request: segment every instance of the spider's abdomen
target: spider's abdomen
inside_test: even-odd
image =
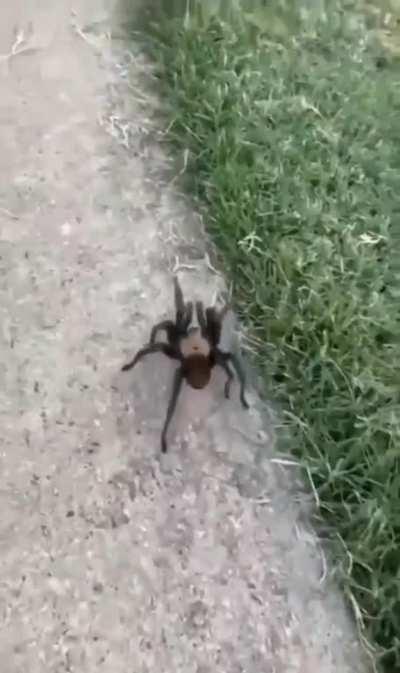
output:
[[[196,389],[202,389],[209,383],[211,375],[211,365],[209,359],[203,355],[194,354],[186,358],[184,364],[184,374],[187,381],[190,386]]]

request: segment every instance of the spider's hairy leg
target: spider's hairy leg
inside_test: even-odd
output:
[[[179,357],[175,350],[170,346],[166,344],[162,343],[153,343],[139,350],[131,362],[128,363],[122,367],[121,371],[127,371],[133,368],[141,359],[147,355],[158,352],[162,352],[167,356],[171,358],[179,359]]]
[[[233,365],[237,374],[240,384],[240,400],[243,407],[247,409],[249,408],[249,404],[245,397],[245,391],[246,383],[245,374],[241,363],[239,358],[236,354],[230,353],[229,358]]]
[[[162,453],[167,453],[167,444],[166,437],[169,425],[176,407],[177,402],[181,388],[184,377],[182,367],[178,367],[175,373],[173,383],[171,395],[168,406],[165,420],[161,436],[161,449]]]
[[[228,363],[226,360],[218,360],[217,358],[217,362],[226,373],[227,374],[227,378],[224,389],[225,398],[228,399],[230,398],[230,390],[231,384],[234,378],[233,372],[232,372]]]
[[[175,298],[176,316],[176,321],[177,323],[182,321],[184,317],[185,313],[185,307],[182,290],[179,283],[177,276],[174,276],[174,294]]]
[[[150,344],[154,344],[155,342],[156,336],[158,331],[163,330],[167,331],[167,332],[172,328],[174,327],[174,323],[170,320],[166,320],[157,324],[152,328],[150,338]]]
[[[187,330],[189,326],[192,321],[193,315],[193,302],[189,302],[185,305],[185,309],[184,316],[182,322],[182,326],[185,332]]]
[[[184,303],[183,294],[178,280],[176,276],[174,276],[175,297],[176,315],[176,325],[179,331],[186,332],[192,320],[193,314],[193,302]]]
[[[227,362],[231,362],[237,374],[240,384],[240,400],[243,407],[248,409],[249,405],[246,399],[245,394],[246,381],[244,371],[238,356],[230,352],[224,353],[218,350],[216,352],[216,363],[220,365],[226,372],[228,376],[231,375],[231,376],[226,383],[225,388],[225,397],[227,388],[229,398],[229,391],[232,380],[232,373]]]
[[[214,347],[218,346],[221,328],[218,324],[218,319],[216,311],[214,307],[207,307],[205,313],[206,317],[207,333],[209,339],[211,343]]]
[[[202,333],[204,337],[207,337],[207,321],[205,315],[203,303],[201,301],[197,301],[196,304],[196,310],[198,322]]]
[[[217,347],[220,341],[222,329],[222,323],[226,313],[229,308],[226,304],[222,309],[218,311],[215,307],[208,307],[206,310],[206,314],[207,330],[213,346]]]

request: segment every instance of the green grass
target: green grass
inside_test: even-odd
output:
[[[266,389],[280,404],[289,429],[291,450],[304,464],[318,494],[318,517],[328,534],[341,585],[353,609],[365,642],[369,642],[379,667],[391,673],[400,672],[400,260],[400,93],[400,77],[395,63],[376,68],[377,48],[356,10],[343,2],[329,2],[325,17],[314,12],[306,18],[285,13],[284,3],[275,4],[272,14],[247,2],[247,15],[228,2],[210,4],[204,2],[201,12],[195,1],[177,17],[164,17],[158,30],[151,30],[151,47],[168,105],[168,142],[187,159],[184,183],[204,210],[209,231],[222,256],[223,264],[234,284],[234,295],[242,318],[258,339],[257,362],[265,377]],[[203,12],[206,5],[220,8],[214,12]]]

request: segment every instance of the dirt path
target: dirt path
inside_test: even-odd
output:
[[[185,290],[209,300],[223,282],[206,267],[203,242],[192,234],[199,226],[162,175],[166,160],[157,148],[134,75],[142,70],[141,57],[133,57],[130,89],[127,77],[129,57],[122,42],[110,42],[106,35],[111,24],[99,0],[77,0],[72,11],[68,0],[20,0],[0,8],[0,309],[1,313],[0,472],[0,657],[2,673],[106,672],[111,673],[263,673],[323,673],[363,671],[354,635],[340,599],[329,585],[321,552],[305,521],[306,502],[298,505],[291,485],[292,469],[273,462],[271,425],[253,394],[251,411],[241,411],[236,391],[229,403],[222,398],[223,380],[217,376],[207,394],[183,394],[168,459],[159,461],[159,436],[172,369],[162,358],[150,360],[123,378],[119,366],[146,340],[151,323],[168,312],[172,296],[171,271],[175,258],[194,267],[179,274]],[[99,20],[98,31],[90,31],[86,24]]]

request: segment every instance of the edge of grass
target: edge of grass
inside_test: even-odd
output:
[[[175,0],[155,25],[147,26],[148,48],[158,67],[158,75],[167,106],[168,141],[178,156],[185,154],[184,186],[203,208],[208,230],[222,255],[242,318],[258,341],[257,363],[282,410],[293,453],[301,460],[318,499],[318,520],[327,529],[337,576],[355,616],[365,645],[382,671],[400,672],[400,319],[399,312],[400,284],[400,78],[391,64],[379,65],[379,48],[369,37],[362,14],[352,2],[319,3],[318,12],[286,11],[285,2],[275,2],[268,13],[261,2],[204,2]]]

